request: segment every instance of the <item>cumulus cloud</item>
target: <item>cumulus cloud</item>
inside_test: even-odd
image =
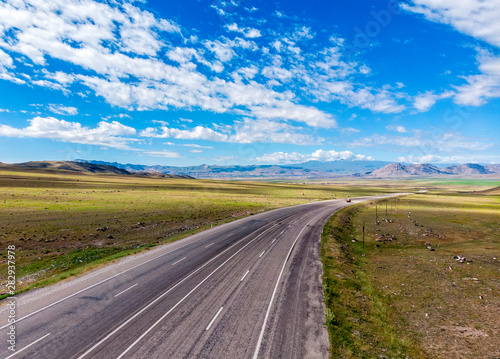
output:
[[[148,128],[140,132],[140,136],[144,137],[159,138],[172,138],[186,140],[205,140],[217,142],[242,143],[284,143],[300,145],[304,145],[317,144],[322,142],[323,138],[316,138],[310,135],[302,133],[303,128],[293,126],[284,122],[273,121],[264,119],[257,120],[246,118],[240,121],[236,121],[234,125],[215,130],[204,126],[197,126],[191,129],[181,129],[164,126],[157,128]],[[174,143],[166,143],[170,145]]]
[[[414,0],[409,3],[403,3],[401,6],[404,10],[419,14],[421,14],[429,20],[435,22],[447,24],[451,25],[459,31],[463,33],[482,40],[494,46],[500,47],[500,16],[500,8],[497,0],[470,0],[466,1],[444,0]]]
[[[465,1],[443,0],[439,1],[431,0],[415,0],[401,5],[404,10],[422,15],[427,19],[431,21],[450,25],[460,32],[499,48],[500,44],[500,8],[497,0],[473,0]],[[478,49],[478,55],[479,69],[482,74],[463,77],[467,84],[453,87],[455,88],[454,101],[460,105],[479,106],[483,104],[490,98],[500,98],[500,58],[495,56],[484,50]],[[438,99],[448,97],[453,93],[448,93],[443,97],[429,93],[415,97],[414,107],[419,111],[427,111]]]
[[[382,113],[395,113],[403,110],[404,106],[399,104],[395,95],[387,88],[378,89],[357,85],[345,76],[368,72],[367,66],[341,59],[341,41],[336,41],[334,47],[306,52],[299,43],[311,39],[314,35],[311,29],[305,26],[295,28],[286,36],[277,35],[276,50],[289,57],[287,67],[267,63],[268,56],[262,47],[262,69],[257,68],[248,55],[260,49],[254,41],[262,37],[260,30],[248,27],[240,27],[235,23],[226,25],[227,30],[243,34],[243,38],[236,37],[232,39],[222,36],[214,39],[183,41],[181,28],[175,22],[160,18],[128,2],[115,2],[105,3],[89,0],[83,3],[77,0],[54,0],[49,7],[35,0],[11,0],[0,3],[0,48],[0,78],[24,85],[26,81],[13,72],[13,60],[7,52],[19,54],[31,60],[35,68],[30,84],[70,93],[70,86],[84,85],[111,104],[132,110],[183,108],[198,109],[221,113],[229,112],[262,119],[281,119],[303,122],[312,127],[335,127],[334,117],[314,107],[301,105],[302,94],[309,94],[314,101],[339,101],[350,106],[358,106]],[[298,85],[279,92],[268,87],[274,81],[284,81],[293,77]],[[47,70],[55,59],[71,64],[72,74],[59,71],[52,73]],[[234,76],[234,82],[228,81],[223,72],[227,68],[233,73],[244,77]],[[259,72],[270,80],[263,85],[254,80]],[[209,68],[214,76],[199,71],[199,65]],[[304,61],[311,63],[310,67],[303,66]],[[179,45],[173,45],[175,38]]]
[[[287,164],[304,162],[313,160],[322,161],[351,160],[373,160],[373,158],[365,155],[357,155],[349,151],[342,151],[338,152],[333,150],[327,151],[321,149],[309,154],[303,154],[296,152],[289,153],[281,152],[266,154],[256,158],[257,161],[267,163],[283,163]]]
[[[6,125],[0,125],[0,136],[11,137],[26,138],[25,137],[49,139],[57,141],[94,145],[125,150],[131,150],[129,143],[137,140],[121,136],[132,136],[136,134],[136,129],[124,125],[116,121],[108,122],[102,121],[98,123],[97,127],[91,128],[84,126],[77,122],[70,122],[50,117],[36,117],[28,121],[30,125],[24,128],[16,128]]]
[[[463,105],[478,106],[484,104],[488,98],[500,98],[500,57],[493,56],[493,55],[486,51],[480,51],[478,57],[479,64],[479,69],[482,73],[478,75],[473,75],[464,77],[466,84],[454,87],[457,92],[454,99],[457,104]]]
[[[201,126],[196,126],[195,128],[187,130],[180,129],[163,126],[160,130],[153,128],[148,128],[140,132],[140,136],[146,137],[163,138],[171,138],[187,140],[205,140],[217,142],[227,142],[230,137],[226,134],[221,133],[209,128]]]

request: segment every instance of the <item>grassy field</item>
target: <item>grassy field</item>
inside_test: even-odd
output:
[[[76,274],[89,267],[117,257],[162,243],[178,239],[218,224],[270,209],[319,200],[391,192],[395,190],[384,186],[318,185],[156,178],[144,178],[131,176],[95,175],[49,172],[14,172],[0,171],[0,242],[3,248],[0,252],[0,295],[6,294],[7,262],[7,245],[15,245],[17,254],[18,291],[50,283]]]
[[[332,343],[332,358],[500,358],[500,194],[500,187],[487,189],[499,185],[497,181],[426,181],[430,192],[360,205],[341,211],[329,221],[324,231],[322,241],[322,258],[324,265],[324,286],[327,309],[327,322]],[[363,243],[363,223],[365,227],[365,243]]]

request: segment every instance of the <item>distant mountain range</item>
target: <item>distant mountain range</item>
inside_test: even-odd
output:
[[[219,178],[223,179],[264,178],[272,178],[276,179],[293,178],[309,179],[314,178],[356,177],[364,178],[453,177],[500,177],[500,165],[496,164],[483,166],[478,164],[463,164],[441,168],[428,164],[418,164],[412,165],[379,161],[335,161],[327,162],[313,161],[285,166],[274,165],[226,166],[214,166],[206,165],[182,167],[172,166],[125,164],[114,162],[78,160],[74,161],[33,161],[24,163],[12,164],[0,163],[0,169],[13,170],[24,170],[42,172],[64,171],[86,173],[126,175],[156,177],[179,178]]]
[[[176,175],[185,175],[197,178],[319,178],[348,177],[384,178],[405,177],[422,177],[449,176],[476,177],[488,175],[500,174],[500,165],[496,164],[484,166],[477,164],[464,164],[441,168],[428,164],[420,164],[412,165],[379,161],[344,161],[346,160],[324,162],[318,161],[312,161],[291,165],[258,165],[240,166],[236,165],[226,166],[217,166],[205,165],[182,167],[172,166],[125,164],[112,162],[77,160],[78,163],[88,163],[100,165],[108,165],[131,172],[152,172]]]
[[[366,176],[383,178],[392,177],[407,177],[416,176],[423,177],[446,176],[454,175],[457,176],[476,176],[500,173],[500,166],[496,165],[484,166],[477,164],[463,164],[441,168],[428,164],[424,164],[406,165],[398,163],[392,163],[371,172]]]
[[[390,163],[382,161],[332,161],[328,162],[312,161],[291,165],[251,165],[245,166],[233,165],[227,166],[205,165],[181,167],[173,166],[125,164],[114,162],[76,160],[77,162],[88,163],[103,165],[109,165],[132,172],[156,172],[180,175],[188,175],[197,178],[279,178],[294,177],[307,178],[322,177],[326,178],[333,177],[340,175],[350,175],[356,173],[365,173],[370,172]]]

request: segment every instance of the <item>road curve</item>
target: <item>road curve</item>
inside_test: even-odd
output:
[[[376,196],[353,198],[351,204],[341,200],[323,201],[274,210],[238,220],[128,258],[73,280],[25,293],[16,298],[16,352],[9,350],[5,339],[0,341],[0,358],[74,359],[99,358],[328,358],[328,336],[323,324],[325,320],[321,279],[322,271],[319,252],[320,235],[325,222],[336,211],[348,205],[395,195]],[[8,305],[3,305],[0,309],[0,329],[7,339]],[[8,297],[4,303],[14,300]]]

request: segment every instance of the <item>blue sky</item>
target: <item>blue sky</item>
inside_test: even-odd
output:
[[[80,158],[129,163],[175,165],[220,164],[282,164],[318,160],[381,160],[420,163],[500,163],[500,6],[496,0],[333,1],[319,0],[311,1],[187,0],[181,1],[7,0],[0,2],[0,161],[9,163],[36,160],[72,160]]]

